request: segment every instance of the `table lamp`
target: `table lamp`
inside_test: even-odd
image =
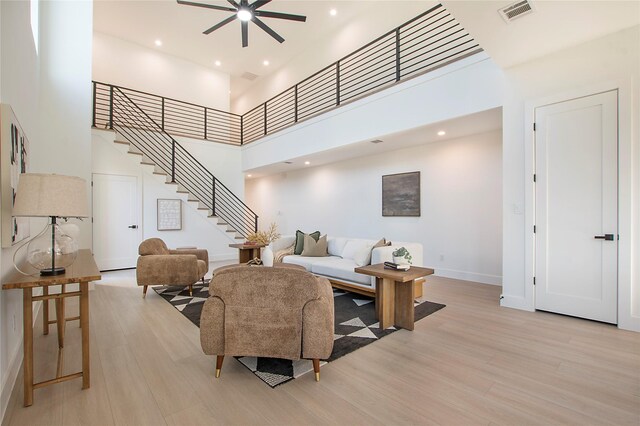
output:
[[[41,276],[51,276],[65,273],[65,268],[74,262],[77,252],[77,243],[58,226],[56,222],[57,218],[77,218],[88,217],[89,212],[86,181],[78,177],[52,174],[38,174],[29,173],[20,175],[13,210],[13,216],[48,217],[52,220],[44,230],[29,242],[27,248],[27,261],[34,267],[40,270]]]

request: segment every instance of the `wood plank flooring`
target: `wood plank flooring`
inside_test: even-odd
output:
[[[22,376],[18,378],[3,425],[133,425],[302,424],[387,425],[405,424],[444,425],[589,424],[640,425],[640,334],[618,330],[614,326],[541,312],[532,313],[498,307],[499,287],[429,276],[423,289],[426,299],[447,304],[446,308],[416,323],[415,332],[402,330],[323,367],[319,384],[310,374],[271,390],[236,360],[226,359],[220,379],[214,379],[215,359],[204,355],[200,348],[198,328],[152,291],[142,300],[140,288],[134,287],[134,273],[121,273],[90,291],[92,388],[81,391],[81,379],[35,391],[33,407],[22,407]],[[42,335],[39,320],[34,339],[36,379],[55,374],[57,342],[55,326],[47,337]],[[80,330],[76,321],[66,325],[65,374],[80,369]],[[78,308],[70,303],[69,316]]]

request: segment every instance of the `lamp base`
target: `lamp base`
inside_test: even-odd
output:
[[[51,268],[41,270],[40,275],[43,276],[52,276],[61,275],[65,273],[66,272],[65,268],[60,268],[51,269]]]

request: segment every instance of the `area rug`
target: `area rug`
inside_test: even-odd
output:
[[[393,326],[382,331],[375,316],[375,307],[374,298],[334,289],[335,324],[333,352],[327,362],[333,361],[356,350],[372,343],[396,331]],[[295,361],[271,358],[236,357],[240,362],[264,382],[273,388],[299,377],[313,370],[311,360],[303,360]],[[177,309],[199,328],[203,304],[208,296],[208,280],[203,283],[193,285],[193,296],[189,296],[188,288],[178,287],[154,287],[155,291]],[[426,301],[415,302],[415,321],[420,320],[433,313],[445,307],[445,305]]]

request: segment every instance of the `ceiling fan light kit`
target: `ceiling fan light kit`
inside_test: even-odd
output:
[[[231,16],[204,31],[203,34],[207,35],[227,24],[237,19],[241,22],[242,47],[248,47],[248,21],[252,22],[280,43],[284,42],[284,38],[279,35],[262,21],[258,17],[267,18],[274,18],[302,22],[306,22],[306,17],[301,15],[296,15],[284,13],[257,10],[272,0],[257,0],[250,4],[245,0],[238,2],[234,0],[227,0],[232,7],[220,6],[203,3],[199,3],[182,0],[177,0],[178,4],[232,12]]]

